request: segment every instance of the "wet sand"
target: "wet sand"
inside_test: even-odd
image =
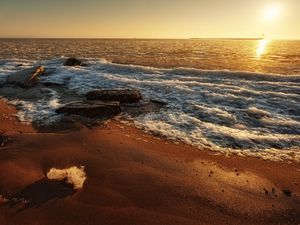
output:
[[[144,225],[226,224],[236,225],[243,224],[300,224],[300,163],[290,163],[266,161],[261,159],[217,154],[204,150],[199,150],[183,144],[177,144],[151,136],[129,125],[125,125],[113,120],[108,123],[106,127],[89,129],[82,127],[77,131],[61,133],[40,133],[31,125],[19,124],[14,115],[15,109],[0,100],[0,131],[12,139],[0,151],[0,195],[11,201],[0,201],[0,225],[26,225],[33,224],[48,225],[59,224],[86,225],[91,224]],[[69,187],[59,182],[49,182],[44,175],[52,168],[65,168],[84,165],[87,177],[82,189],[75,192]],[[291,190],[291,196],[286,195],[282,190]],[[23,202],[17,200],[24,198]]]

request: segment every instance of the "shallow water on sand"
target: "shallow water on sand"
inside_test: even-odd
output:
[[[256,65],[266,65],[266,61],[273,57],[270,52],[266,55],[260,50],[260,54],[251,58],[245,53],[245,58],[240,59],[241,52],[235,52],[231,49],[231,53],[222,58],[219,54],[221,50],[216,47],[225,41],[215,41],[214,45],[217,50],[198,50],[179,53],[180,46],[186,43],[188,49],[188,44],[198,41],[179,41],[172,53],[163,43],[168,41],[158,40],[153,41],[139,40],[107,40],[107,49],[102,49],[106,40],[75,40],[51,40],[63,48],[49,50],[41,43],[47,43],[46,40],[38,40],[34,45],[28,40],[19,44],[12,54],[13,59],[8,59],[10,54],[4,59],[0,60],[0,82],[5,80],[7,74],[38,64],[45,65],[47,69],[52,71],[51,75],[40,78],[42,82],[53,82],[62,84],[68,89],[80,94],[84,94],[88,91],[98,88],[119,88],[130,87],[140,89],[145,99],[155,99],[167,102],[167,106],[158,112],[141,115],[133,118],[135,124],[142,129],[153,132],[173,140],[180,140],[200,148],[208,148],[215,151],[226,152],[232,152],[244,155],[252,155],[274,160],[287,160],[300,161],[300,74],[298,66],[300,54],[295,46],[293,55],[287,45],[280,42],[276,48],[281,48],[283,53],[289,49],[290,53],[283,54],[286,60],[281,62],[277,57],[266,67]],[[32,121],[49,122],[49,118],[54,119],[59,117],[55,112],[56,108],[60,106],[62,98],[55,91],[45,90],[45,98],[34,102],[15,100],[13,103],[22,109],[18,114],[20,120],[27,122]],[[64,60],[61,55],[92,56],[96,58],[81,58],[90,65],[83,67],[69,68],[62,66]],[[258,41],[235,41],[240,45],[249,48],[256,45]],[[116,63],[99,58],[103,56],[111,60],[125,63],[147,64],[143,66]],[[82,43],[72,52],[67,52],[75,42]],[[255,68],[262,73],[237,71],[237,70],[252,71]],[[113,48],[112,42],[124,45]],[[21,54],[20,46],[28,45]],[[176,41],[171,41],[165,45],[175,45]],[[6,55],[2,49],[0,54],[2,58]],[[124,52],[120,51],[121,47],[128,50]],[[192,54],[199,55],[194,60]],[[95,44],[93,49],[88,43]],[[205,41],[200,41],[201,45],[205,45]],[[214,62],[206,64],[205,60]],[[224,62],[217,65],[218,60]],[[191,66],[195,69],[189,68],[182,66]],[[278,74],[282,69],[286,72]],[[170,64],[173,58],[174,66]],[[161,50],[156,49],[160,44]],[[97,46],[98,41],[102,47]],[[223,48],[230,47],[225,44]],[[46,54],[41,54],[44,49]],[[257,58],[262,57],[262,62]],[[131,49],[132,44],[136,47]],[[244,66],[243,60],[247,61]],[[153,63],[158,66],[152,67]],[[162,56],[159,60],[158,54]],[[33,54],[30,59],[30,52]]]

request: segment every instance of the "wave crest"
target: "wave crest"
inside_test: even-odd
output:
[[[223,152],[232,152],[247,155],[254,155],[269,159],[278,160],[286,159],[300,161],[300,155],[300,76],[289,75],[264,74],[236,71],[212,71],[187,68],[162,69],[142,66],[116,64],[105,60],[89,59],[89,66],[81,68],[67,68],[62,65],[63,58],[41,62],[52,72],[49,76],[42,77],[41,83],[51,82],[64,85],[68,89],[80,95],[97,88],[126,88],[130,87],[140,89],[145,98],[154,98],[167,102],[168,106],[159,112],[142,115],[135,117],[134,121],[137,126],[149,131],[157,133],[173,140],[180,140],[200,148],[204,147]],[[43,99],[38,102],[30,102],[27,108],[25,103],[21,107],[26,113],[26,118],[46,118],[63,99],[59,96],[53,94],[51,99]],[[0,64],[0,76],[16,70],[10,63]],[[31,66],[34,62],[22,66]]]

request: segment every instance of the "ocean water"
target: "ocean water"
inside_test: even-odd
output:
[[[29,40],[9,40],[1,39],[0,44],[0,82],[4,82],[6,76],[16,71],[36,65],[42,65],[53,72],[48,76],[42,77],[40,82],[54,82],[63,84],[67,88],[79,94],[83,94],[97,88],[139,88],[145,99],[159,99],[169,104],[158,112],[140,115],[132,118],[136,126],[176,141],[182,141],[201,149],[205,148],[224,153],[233,153],[276,160],[300,161],[300,41],[269,41],[265,40],[255,41],[221,40]],[[58,93],[52,90],[45,90],[45,99],[33,102],[20,101],[16,98],[12,103],[21,107],[18,118],[25,123],[36,119],[47,123],[47,118],[56,118],[55,109],[61,105],[62,100]],[[62,67],[64,59],[71,56],[75,56],[88,63],[89,67]]]

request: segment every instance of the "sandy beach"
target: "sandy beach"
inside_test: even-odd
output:
[[[300,0],[273,1],[267,0],[244,1],[240,0],[187,0],[183,1],[165,0],[80,1],[0,0],[0,225],[300,225]]]
[[[0,129],[2,134],[9,137],[9,141],[0,149],[0,192],[1,196],[0,225],[50,224],[114,224],[118,225],[153,224],[198,224],[300,224],[300,164],[269,161],[256,158],[228,156],[194,148],[180,143],[176,144],[147,134],[130,125],[126,125],[114,120],[109,121],[107,126],[93,128],[79,127],[77,131],[49,133],[41,133],[31,125],[20,124],[15,117],[16,109],[0,100]],[[87,178],[82,188],[76,191],[60,182],[51,182],[46,179],[46,173],[52,168],[67,168],[73,166],[84,166]]]

